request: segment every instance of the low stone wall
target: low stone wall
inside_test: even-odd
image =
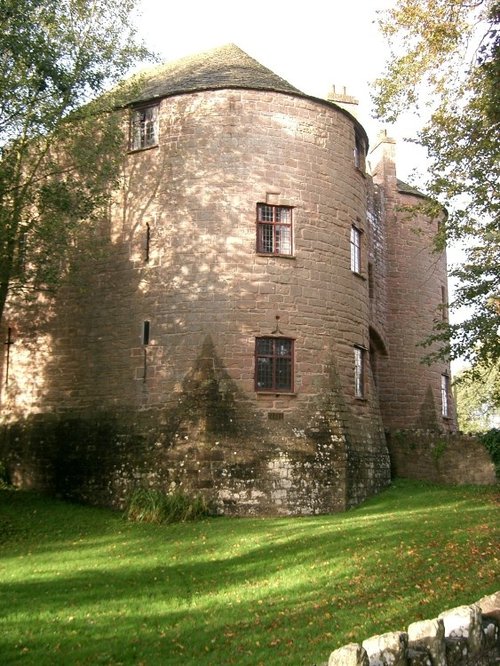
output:
[[[492,485],[496,483],[495,467],[490,455],[484,446],[476,437],[460,434],[450,434],[422,431],[405,431],[387,432],[387,441],[391,459],[392,475],[407,478],[447,484],[469,484]]]
[[[500,591],[486,597],[471,606],[462,606],[442,613],[435,619],[413,622],[408,628],[407,632],[393,632],[370,637],[361,644],[351,643],[331,652],[328,662],[321,666],[490,666],[500,663]]]

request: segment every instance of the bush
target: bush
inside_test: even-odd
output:
[[[0,460],[0,489],[5,489],[10,487],[10,484],[8,472],[5,465]]]
[[[494,428],[479,436],[480,441],[482,442],[489,452],[495,465],[496,472],[497,478],[500,478],[500,429]]]
[[[126,513],[126,517],[129,521],[155,523],[173,523],[199,519],[211,515],[210,507],[202,497],[192,497],[180,492],[166,494],[159,490],[142,488],[136,488],[132,494]]]

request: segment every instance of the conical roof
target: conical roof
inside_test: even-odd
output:
[[[139,80],[139,92],[130,103],[134,104],[164,97],[204,90],[235,88],[255,89],[304,95],[305,94],[251,57],[234,44],[228,44],[209,51],[186,57],[176,61],[166,63],[140,75]]]

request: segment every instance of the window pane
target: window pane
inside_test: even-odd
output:
[[[274,341],[273,338],[256,338],[256,349],[258,355],[266,355],[273,356],[273,345]]]
[[[275,350],[277,356],[291,356],[291,340],[279,339],[275,341]]]
[[[257,358],[257,388],[264,389],[268,388],[271,389],[273,388],[272,379],[272,358]]]
[[[274,253],[273,225],[267,224],[259,224],[258,227],[259,236],[258,251],[264,253]]]
[[[258,220],[261,221],[265,222],[269,221],[273,222],[273,208],[272,206],[264,205],[259,205],[258,208]]]
[[[291,228],[287,226],[276,225],[276,252],[280,254],[291,254]]]
[[[276,388],[290,390],[291,388],[291,360],[288,358],[276,358]]]
[[[291,210],[292,209],[280,207],[282,208],[277,208],[276,213],[276,221],[285,224],[290,224],[291,222]]]

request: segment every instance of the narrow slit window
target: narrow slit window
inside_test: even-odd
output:
[[[146,223],[145,233],[144,244],[144,262],[148,262],[150,258],[150,246],[151,232],[149,223]]]
[[[449,418],[449,379],[448,375],[443,374],[441,377],[441,400],[442,414],[443,418]]]
[[[144,346],[145,346],[149,345],[150,339],[150,321],[147,320],[143,322],[143,330],[142,341]]]
[[[361,399],[365,397],[365,350],[360,347],[354,347],[354,387],[355,397]]]
[[[360,274],[361,270],[361,240],[362,232],[354,224],[351,227],[350,243],[351,247],[351,270],[355,273]]]

